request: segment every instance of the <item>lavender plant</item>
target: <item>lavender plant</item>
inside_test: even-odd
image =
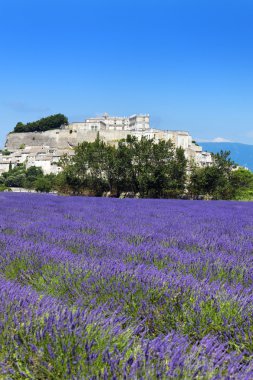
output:
[[[217,201],[213,202],[164,200],[111,199],[72,197],[59,197],[48,195],[2,193],[0,197],[0,379],[7,379],[201,379],[253,379],[253,255],[253,204],[247,203]]]

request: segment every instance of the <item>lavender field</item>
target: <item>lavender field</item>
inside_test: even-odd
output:
[[[67,197],[33,194],[13,194],[1,193],[0,201],[0,379],[205,379],[253,379],[253,203],[161,200],[114,199]]]

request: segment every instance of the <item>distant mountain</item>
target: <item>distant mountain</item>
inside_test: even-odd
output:
[[[231,159],[241,166],[246,167],[252,171],[253,171],[253,145],[249,145],[240,143],[222,142],[199,142],[199,145],[203,147],[203,150],[208,151],[213,153],[217,153],[221,150],[231,151]]]

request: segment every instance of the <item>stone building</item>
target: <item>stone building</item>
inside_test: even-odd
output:
[[[109,115],[106,112],[103,116],[86,119],[84,122],[74,122],[65,127],[68,129],[70,129],[74,132],[78,130],[97,131],[111,130],[112,131],[144,131],[150,129],[150,119],[149,114],[145,115],[134,115],[127,117],[114,117]]]
[[[184,148],[186,159],[193,160],[199,165],[204,166],[210,165],[212,161],[211,154],[207,152],[203,152],[201,147],[194,143],[192,138],[188,132],[184,131],[162,130],[151,128],[150,123],[149,115],[135,115],[128,117],[114,117],[104,114],[103,116],[88,119],[83,122],[74,122],[60,128],[43,132],[15,133],[10,133],[7,137],[5,147],[11,154],[7,156],[0,153],[0,174],[9,170],[10,162],[13,167],[21,164],[25,164],[27,168],[32,166],[41,167],[45,174],[56,173],[60,173],[61,169],[58,163],[63,154],[73,155],[75,146],[84,141],[93,142],[97,137],[98,132],[101,139],[110,144],[116,145],[120,139],[125,139],[129,134],[139,139],[143,137],[156,141],[163,140],[171,140],[176,147],[180,147]]]

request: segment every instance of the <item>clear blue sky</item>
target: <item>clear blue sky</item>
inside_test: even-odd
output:
[[[127,115],[135,113],[150,113],[153,128],[188,130],[195,138],[208,139],[221,137],[253,145],[253,0],[80,0],[0,0],[0,146],[4,141],[6,135],[18,121],[27,122],[55,113],[64,113],[72,121],[77,121],[106,112],[115,115]]]

